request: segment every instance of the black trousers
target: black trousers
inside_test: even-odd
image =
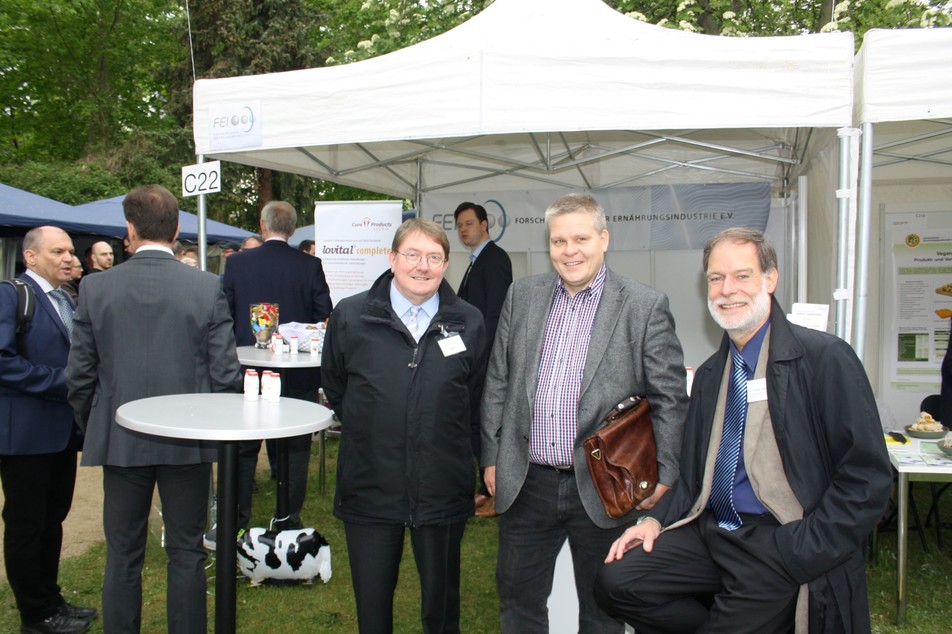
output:
[[[304,527],[300,515],[306,499],[307,484],[312,436],[310,434],[287,438],[288,462],[289,471],[288,482],[288,507],[287,528]],[[261,440],[239,442],[238,481],[238,529],[247,528],[250,520],[256,467],[261,445]],[[283,386],[282,395],[286,397],[317,402],[319,384],[304,388],[294,385]]]
[[[344,522],[353,585],[355,594],[360,634],[389,634],[393,632],[393,597],[397,582],[403,550],[406,528],[401,524],[367,525]],[[426,634],[458,634],[460,630],[460,549],[466,521],[446,525],[409,528],[415,561],[420,578],[422,599],[422,631]]]
[[[162,520],[165,527],[165,549],[168,557],[166,593],[167,633],[172,634],[203,634],[207,631],[206,582],[204,566],[207,555],[202,543],[207,511],[209,482],[211,467],[210,462],[191,465],[165,465],[134,467],[103,466],[104,509],[103,513],[107,552],[103,586],[103,627],[106,634],[138,634],[141,630],[142,582],[141,573],[146,553],[149,517],[153,501],[153,494],[157,486],[162,506]]]
[[[41,622],[56,613],[64,601],[58,581],[58,572],[62,540],[62,525],[71,507],[76,475],[77,451],[70,449],[59,453],[16,456],[0,456],[0,474],[5,500],[2,514],[4,522],[4,553],[6,572],[23,623]]]
[[[799,585],[785,570],[774,540],[778,524],[772,516],[741,516],[744,524],[735,531],[727,531],[719,527],[712,513],[706,510],[699,518],[689,524],[661,534],[650,553],[637,546],[621,559],[603,567],[596,581],[595,597],[604,611],[634,626],[638,634],[712,632],[728,634],[792,633]]]

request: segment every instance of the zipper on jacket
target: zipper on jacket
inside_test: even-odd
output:
[[[413,349],[413,355],[409,364],[408,363],[408,368],[412,369],[416,369],[418,366],[418,362],[417,364],[416,360],[419,350],[419,346],[415,346]]]

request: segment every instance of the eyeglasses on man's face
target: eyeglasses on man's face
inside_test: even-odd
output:
[[[430,254],[425,256],[415,251],[405,252],[395,251],[399,254],[402,255],[411,266],[417,266],[423,258],[430,267],[439,267],[447,260],[441,254]]]

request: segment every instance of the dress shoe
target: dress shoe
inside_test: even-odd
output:
[[[97,608],[76,606],[65,601],[64,603],[60,608],[60,614],[71,618],[89,621],[96,619],[98,615]]]
[[[494,498],[492,497],[481,494],[477,494],[475,497],[475,517],[486,517],[490,518],[498,516],[494,508]]]
[[[42,621],[22,624],[20,630],[22,634],[81,634],[88,631],[90,627],[90,622],[86,620],[73,618],[60,613],[58,613]]]

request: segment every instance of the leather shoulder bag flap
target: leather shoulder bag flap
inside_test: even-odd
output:
[[[658,479],[656,448],[650,414],[650,406],[646,398],[639,396],[630,396],[609,411],[603,419],[604,425],[583,443],[588,467],[596,490],[609,516],[616,519],[622,517],[654,492]]]

